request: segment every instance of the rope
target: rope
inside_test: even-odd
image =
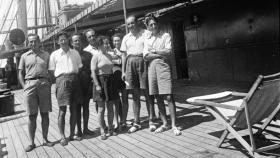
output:
[[[4,27],[5,23],[10,11],[12,4],[13,1],[11,1],[11,2],[8,9],[7,13],[4,19],[4,21],[1,27],[0,31],[2,31],[3,27]]]

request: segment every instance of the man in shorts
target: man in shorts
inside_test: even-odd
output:
[[[155,118],[154,106],[151,104],[151,100],[148,94],[147,79],[147,68],[145,63],[143,59],[143,55],[144,41],[149,35],[149,31],[142,29],[139,25],[135,16],[130,16],[126,19],[127,21],[127,26],[130,32],[124,36],[120,49],[123,53],[122,58],[122,70],[123,74],[122,75],[122,79],[126,82],[127,86],[125,87],[129,90],[132,90],[133,102],[134,121],[133,126],[129,129],[128,133],[133,133],[141,128],[140,121],[140,90],[143,90],[146,100],[146,104],[149,116],[149,123],[151,131],[157,129],[153,124],[153,118]]]
[[[58,36],[58,43],[61,48],[53,52],[50,57],[49,68],[54,75],[56,79],[56,96],[59,108],[58,124],[59,130],[61,137],[60,143],[63,147],[69,143],[65,136],[65,118],[67,107],[69,107],[70,111],[70,134],[69,139],[70,141],[74,139],[74,135],[77,118],[77,104],[81,101],[80,92],[81,94],[78,79],[78,74],[83,65],[82,64],[81,58],[79,54],[76,50],[70,48],[69,43],[69,37],[67,33],[61,32]]]
[[[48,53],[39,49],[40,44],[40,40],[38,35],[34,34],[28,34],[28,45],[32,48],[22,55],[20,61],[18,69],[19,69],[19,80],[21,85],[24,89],[24,103],[26,107],[26,112],[28,116],[28,126],[29,144],[24,151],[28,152],[32,151],[36,146],[34,142],[36,127],[36,121],[38,113],[39,108],[42,120],[41,124],[42,128],[43,140],[43,146],[51,146],[55,145],[47,139],[49,124],[49,115],[48,113],[52,111],[51,94],[51,84],[49,75],[48,71],[49,53]]]

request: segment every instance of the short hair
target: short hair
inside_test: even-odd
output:
[[[40,41],[40,38],[38,34],[33,33],[29,33],[27,36],[27,39],[32,36],[36,36],[37,40]]]
[[[67,32],[63,31],[61,33],[60,31],[57,35],[57,39],[58,38],[61,36],[66,36],[64,37],[69,38],[69,34]]]
[[[135,22],[137,22],[137,18],[136,15],[132,14],[128,16],[127,16],[126,20],[130,18],[134,18],[135,20]]]
[[[123,37],[121,33],[116,33],[112,35],[111,39],[113,40],[114,37],[119,37],[121,40],[122,38]]]
[[[80,33],[75,33],[71,35],[71,39],[72,41],[72,37],[76,36],[80,36],[80,38],[82,38],[82,34]]]
[[[157,23],[158,23],[158,22],[157,18],[152,14],[150,14],[146,16],[144,22],[146,26],[147,27],[150,21],[153,20]]]
[[[90,28],[86,30],[82,33],[86,36],[87,33],[91,31],[95,33],[93,34],[96,34],[95,30],[91,28]]]

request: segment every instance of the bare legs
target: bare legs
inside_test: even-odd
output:
[[[30,145],[26,147],[26,152],[28,152],[34,149],[35,148],[34,137],[35,139],[35,134],[37,126],[36,122],[37,116],[39,114],[32,114],[34,115],[29,115],[28,120],[28,132]],[[43,141],[43,145],[49,146],[53,146],[54,144],[54,143],[49,142],[47,137],[48,133],[49,123],[49,117],[48,112],[43,112],[45,113],[40,113],[41,115],[42,120],[41,125],[42,129]]]
[[[110,132],[113,128],[114,130],[113,123],[114,116],[113,107],[113,102],[111,101],[105,102],[103,101],[99,101],[97,102],[98,106],[98,120],[100,127],[101,139],[104,140],[107,138],[105,132],[105,127],[106,127],[104,119],[105,108],[105,104],[106,102],[107,111],[108,122],[109,130]]]
[[[65,131],[65,118],[67,107],[68,106],[60,106],[59,109],[58,122],[58,126],[61,137],[61,142],[59,143],[64,146],[68,144],[67,140],[66,142]],[[74,105],[70,105],[72,106],[69,106],[70,112],[70,140],[73,139],[74,134],[75,130],[76,123],[77,119],[76,116],[77,118],[77,111],[75,106]]]
[[[181,131],[177,128],[176,123],[176,107],[175,102],[172,95],[170,94],[166,95],[156,95],[157,103],[158,101],[158,106],[160,113],[161,120],[163,121],[163,127],[167,127],[168,123],[167,122],[166,115],[166,111],[164,103],[164,96],[168,103],[169,111],[171,119],[171,126],[175,135],[180,135],[181,133]],[[156,132],[161,132],[165,130],[166,129],[158,129],[160,130],[156,130]]]

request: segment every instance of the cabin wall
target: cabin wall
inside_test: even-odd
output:
[[[162,17],[162,21],[183,22],[183,32],[185,39],[185,70],[187,70],[189,79],[196,81],[244,81],[253,81],[258,74],[270,74],[280,71],[279,34],[279,0],[259,1],[233,1],[212,0],[203,2],[197,4],[189,5],[184,8],[176,10]],[[176,62],[183,60],[181,52],[175,52],[177,55]],[[192,21],[194,15],[199,18],[197,22]]]

